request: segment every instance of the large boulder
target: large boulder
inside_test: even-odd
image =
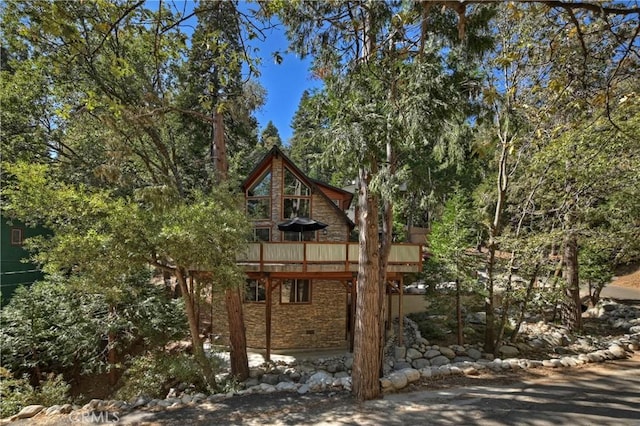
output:
[[[499,347],[498,352],[502,356],[506,358],[516,357],[519,353],[519,351],[516,347],[508,345],[504,345]]]
[[[11,417],[12,421],[31,418],[41,412],[41,411],[46,408],[42,405],[28,405],[23,408],[20,412]]]
[[[440,366],[451,363],[450,362],[450,359],[445,356],[441,355],[430,360],[431,365],[434,366]]]

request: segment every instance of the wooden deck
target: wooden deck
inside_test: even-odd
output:
[[[250,243],[245,252],[237,257],[238,263],[243,266],[246,272],[276,272],[323,273],[351,273],[358,271],[359,243],[303,242],[264,242],[262,243]],[[392,273],[408,273],[422,271],[422,247],[418,244],[393,244],[390,251],[388,271]]]

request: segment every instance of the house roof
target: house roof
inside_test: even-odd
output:
[[[241,185],[243,192],[247,190],[256,179],[258,179],[271,163],[273,158],[281,157],[286,165],[297,175],[302,179],[305,184],[311,188],[312,193],[316,193],[326,199],[326,200],[352,230],[356,224],[348,217],[346,213],[333,202],[321,188],[326,188],[344,194],[348,200],[350,205],[353,197],[353,194],[325,183],[310,178],[295,165],[275,144],[271,149],[254,168],[248,175]]]

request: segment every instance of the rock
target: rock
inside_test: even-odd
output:
[[[480,374],[480,373],[477,368],[476,368],[472,366],[467,366],[462,369],[463,374],[467,376],[475,376]]]
[[[416,359],[411,363],[412,367],[419,370],[423,368],[431,365],[429,361],[430,360],[428,360],[424,358],[419,358],[417,359]]]
[[[411,364],[407,362],[403,361],[399,361],[401,362],[396,362],[394,366],[394,370],[398,371],[401,370],[408,368],[411,368]]]
[[[384,377],[380,379],[380,384],[383,391],[392,390],[393,390],[393,384],[390,379]]]
[[[625,349],[621,346],[617,344],[611,344],[613,345],[609,346],[608,351],[612,353],[616,358],[626,358],[626,353]]]
[[[335,373],[339,371],[339,367],[337,363],[332,363],[327,366],[327,371],[330,373]]]
[[[339,371],[341,372],[337,372],[334,376],[334,378],[341,378],[350,377],[350,374],[344,371]]]
[[[318,371],[309,378],[306,383],[311,391],[318,391],[323,389],[327,386],[330,386],[333,380],[333,376],[329,373],[324,371]]]
[[[257,388],[259,388],[261,392],[268,393],[272,393],[276,391],[276,386],[270,384],[264,383],[263,383]]]
[[[40,412],[46,408],[42,405],[28,405],[23,408],[20,412],[11,417],[11,421],[15,421],[15,420],[32,418],[33,417]]]
[[[278,391],[296,391],[298,387],[299,386],[292,382],[279,382],[274,388]]]
[[[423,354],[419,351],[418,350],[413,348],[409,348],[406,353],[406,358],[413,360],[424,357],[423,356]]]
[[[455,351],[449,348],[445,347],[441,347],[440,350],[441,355],[445,356],[446,357],[451,360],[455,358],[457,356],[456,355]]]
[[[259,385],[260,383],[259,379],[255,378],[248,378],[244,383],[245,387],[248,388],[250,388]]]
[[[304,384],[297,389],[298,394],[305,394],[309,392],[310,391],[310,387],[306,384]]]
[[[629,328],[629,332],[632,334],[636,334],[640,333],[640,326],[638,325],[636,325]]]
[[[252,368],[254,369],[250,369],[249,376],[250,378],[254,378],[258,379],[262,377],[264,374],[265,373],[263,369],[259,368]]]
[[[426,367],[419,370],[422,378],[431,378],[432,376],[432,370],[430,367]]]
[[[388,378],[391,382],[393,387],[393,389],[398,390],[403,388],[408,384],[408,380],[406,375],[401,371],[397,371],[395,372],[390,374]]]
[[[416,369],[410,368],[406,368],[408,369],[401,370],[401,373],[405,374],[409,383],[411,383],[419,380],[421,376],[419,371]]]
[[[452,363],[456,363],[473,362],[474,360],[475,359],[465,356],[456,356],[452,361]]]
[[[482,358],[482,353],[478,350],[474,348],[469,348],[467,351],[468,356],[474,360],[478,360],[478,359]]]
[[[440,366],[451,363],[450,362],[450,359],[445,356],[441,355],[430,360],[431,365],[434,366]]]
[[[72,412],[73,410],[73,408],[71,404],[63,404],[60,409],[60,414],[68,414]]]
[[[407,348],[404,346],[396,346],[394,350],[394,358],[397,360],[401,360],[405,359],[407,352]]]
[[[278,375],[272,374],[264,374],[261,379],[261,382],[264,383],[271,385],[276,385],[279,381],[279,379]]]
[[[450,365],[442,365],[437,368],[437,375],[442,376],[447,376],[451,375]]]
[[[193,399],[191,395],[187,394],[183,394],[183,395],[180,400],[182,404],[187,404],[191,403]]]
[[[434,358],[438,356],[442,355],[440,351],[435,349],[431,349],[426,352],[425,351],[424,357],[428,359]]]
[[[59,414],[61,406],[59,405],[53,405],[45,410],[45,414],[49,416],[50,415],[52,415]]]
[[[353,362],[353,358],[352,356],[347,356],[344,362],[345,368],[345,369],[349,370],[352,368]]]
[[[507,357],[514,357],[518,355],[519,351],[516,347],[508,345],[504,345],[500,347],[499,347],[498,351],[502,356]]]

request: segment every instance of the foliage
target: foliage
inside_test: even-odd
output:
[[[158,351],[154,351],[134,358],[130,361],[126,370],[121,379],[122,386],[117,392],[116,397],[125,400],[142,395],[154,398],[164,398],[170,389],[182,383],[193,387],[195,392],[211,392],[216,389],[207,389],[206,380],[193,356],[185,353],[173,354]],[[220,359],[212,356],[209,361],[213,370],[217,372],[221,367]]]
[[[469,197],[462,191],[458,189],[451,194],[451,198],[447,201],[441,218],[433,223],[429,237],[430,262],[438,264],[437,269],[442,271],[441,278],[445,281],[458,281],[468,283],[475,278],[478,264],[477,257],[468,252],[475,242],[476,234],[475,229],[476,225],[473,220],[472,211]]]
[[[17,413],[25,406],[36,404],[46,406],[67,403],[70,386],[63,380],[62,375],[51,375],[36,388],[30,385],[27,378],[18,379],[6,368],[0,366],[0,417],[4,418]]]
[[[39,380],[39,375],[49,372],[61,373],[73,370],[78,374],[94,373],[105,370],[106,366],[107,334],[111,332],[117,336],[116,349],[127,352],[129,345],[141,343],[153,347],[173,339],[185,337],[186,327],[180,304],[168,298],[162,290],[148,283],[148,276],[142,275],[142,282],[129,278],[116,289],[109,290],[118,292],[118,303],[114,297],[88,285],[77,277],[49,276],[46,281],[36,283],[29,288],[20,287],[11,301],[2,311],[0,334],[2,341],[2,366],[20,374],[24,373],[35,374],[34,380]]]

